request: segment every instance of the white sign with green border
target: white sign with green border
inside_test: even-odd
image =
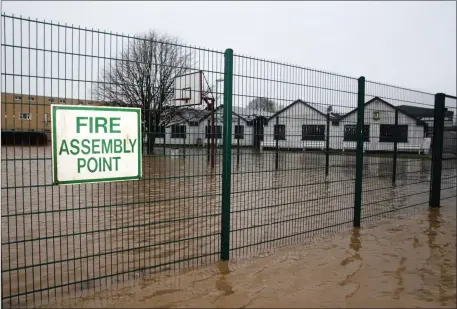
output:
[[[141,135],[141,110],[137,108],[106,107],[68,105],[58,105],[52,104],[52,150],[53,184],[73,184],[95,182],[108,182],[140,179],[142,174]]]

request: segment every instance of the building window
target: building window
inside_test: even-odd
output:
[[[157,127],[157,131],[155,133],[155,137],[158,138],[165,138],[165,126],[163,125],[161,125]],[[185,130],[184,131],[185,133]]]
[[[19,113],[19,119],[24,120],[31,120],[31,114],[29,113],[21,113],[23,112]]]
[[[285,131],[286,128],[285,125],[274,125],[274,140],[286,140],[286,136]]]
[[[196,127],[194,126],[199,126],[199,122],[197,121],[190,121],[189,124],[189,126]]]
[[[15,96],[15,101],[21,101],[22,99],[22,97],[20,96]]]
[[[325,125],[303,125],[302,128],[302,140],[309,140],[324,141],[325,139]]]
[[[357,141],[356,130],[357,125],[345,125],[344,128],[344,141]],[[369,125],[364,125],[363,140],[365,141],[369,141],[370,139],[370,132]]]
[[[186,127],[187,126],[183,125],[176,124],[171,126],[172,129],[171,138],[186,138]]]
[[[244,139],[244,126],[240,125],[235,125],[235,139]]]
[[[62,99],[58,101],[60,102],[58,103],[66,103],[66,101]]]
[[[50,98],[47,100],[51,103],[55,102],[54,101],[54,98]]]
[[[222,139],[222,127],[221,125],[217,125],[216,127],[215,125],[215,138],[218,139]],[[210,138],[211,136],[211,126],[205,126],[205,136],[206,138]]]
[[[46,112],[44,115],[44,121],[46,125],[48,122],[48,115]]]
[[[34,101],[35,98],[33,97],[28,97],[28,101]]]
[[[382,124],[384,125],[380,125],[380,136],[379,141],[382,142],[400,142],[404,143],[408,142],[408,125],[392,125]]]
[[[373,111],[373,119],[375,120],[379,120],[380,118],[380,112],[378,111]]]

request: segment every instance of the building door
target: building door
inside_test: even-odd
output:
[[[260,149],[260,144],[264,137],[264,119],[262,118],[255,118],[253,122],[253,144],[254,148],[259,149]]]

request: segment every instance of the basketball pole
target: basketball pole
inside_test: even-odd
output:
[[[215,109],[214,107],[215,103],[215,99],[213,98],[203,97],[203,99],[206,103],[211,114],[211,141],[211,168],[214,168],[215,166],[215,119],[214,115]]]
[[[211,134],[211,155],[211,168],[215,167],[215,110],[215,105],[216,99],[208,96],[202,92],[203,76],[203,71],[201,70],[197,73],[199,74],[200,92],[200,102],[204,101],[207,105],[208,111],[209,109],[211,119],[208,123],[208,127],[212,127],[208,131],[209,134]],[[192,83],[192,76],[195,76],[196,71],[195,73],[186,74],[175,77],[175,96],[177,96],[177,90],[181,90],[180,94],[181,98],[177,98],[174,100],[185,100],[186,106],[191,101],[192,93],[192,85],[188,85],[189,80],[184,80],[184,89],[181,85],[182,81],[178,78],[190,76],[190,80]],[[191,105],[200,104],[202,103],[191,102]],[[216,91],[217,89],[217,83],[216,85]],[[185,92],[188,91],[189,93]]]
[[[211,168],[213,169],[215,166],[215,142],[214,144],[215,136],[215,132],[214,113],[215,108],[214,105],[214,100],[211,100],[211,132],[212,130],[211,139]]]

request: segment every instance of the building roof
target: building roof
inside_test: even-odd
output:
[[[232,108],[233,112],[239,115],[244,118],[248,121],[258,117],[261,116],[268,118],[269,117],[274,113],[270,112],[248,108],[237,106],[233,106]]]
[[[434,108],[427,108],[408,105],[402,105],[398,106],[398,108],[403,111],[420,119],[422,118],[429,117],[433,118],[434,116]],[[445,117],[453,117],[453,111],[450,111],[446,109],[445,113]]]
[[[200,123],[207,119],[211,114],[207,108],[203,109],[198,109],[191,107],[180,108],[174,112],[173,118],[174,116],[173,122],[190,122],[197,121]],[[244,121],[248,122],[260,116],[267,115],[267,116],[273,114],[267,112],[254,110],[252,109],[234,106],[232,108],[232,114],[238,117]],[[215,112],[223,109],[223,104],[216,107]]]
[[[324,117],[327,117],[326,111],[323,111],[323,107],[317,104],[303,101],[299,99],[290,104],[284,108],[278,111],[274,114],[269,117],[269,120],[277,116],[293,106],[297,104],[301,104],[305,106],[310,108],[320,114]],[[330,112],[330,119],[336,119],[340,117],[341,117],[338,113]]]
[[[248,122],[249,121],[245,115],[239,107],[232,106],[232,114],[238,117],[239,117],[246,122]],[[197,121],[201,122],[207,119],[211,114],[209,110],[205,109],[204,112],[205,112],[204,115]],[[215,112],[220,111],[218,110],[223,109],[223,104],[220,105],[215,108]]]
[[[395,106],[388,102],[384,100],[379,97],[375,97],[365,103],[364,105],[365,107],[374,102],[378,101],[383,103],[389,106],[395,110],[397,110],[407,116],[415,120],[416,120],[417,124],[419,125],[428,126],[425,122],[419,119],[410,113],[400,109],[400,108]],[[358,108],[356,108],[351,111],[340,118],[339,120],[341,120],[356,112],[357,112]]]

